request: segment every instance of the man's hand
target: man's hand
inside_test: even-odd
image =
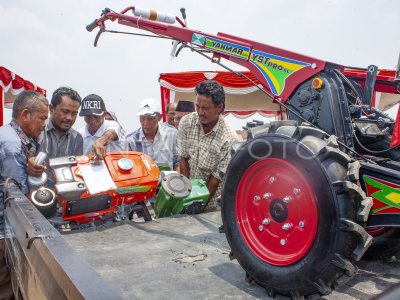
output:
[[[96,159],[103,160],[106,153],[105,145],[98,139],[93,143],[92,148],[93,153],[96,158]]]
[[[182,157],[180,157],[180,173],[187,177],[189,180],[190,178],[190,167],[188,162],[188,158]]]
[[[207,187],[210,193],[210,195],[209,199],[211,199],[214,195],[217,189],[220,182],[220,180],[211,175],[210,178],[207,183]]]
[[[27,165],[27,174],[36,177],[40,177],[45,170],[46,169],[45,165],[39,165],[35,163],[35,161],[36,157],[29,157]]]
[[[92,150],[97,159],[103,160],[106,153],[106,151],[105,146],[116,140],[118,140],[118,136],[114,130],[107,130],[104,134],[93,143]]]
[[[207,211],[205,209],[207,206],[209,202],[214,195],[217,189],[220,182],[220,180],[216,178],[212,175],[211,174],[210,178],[207,183],[207,187],[209,191],[210,195],[207,201],[203,207],[203,211]]]

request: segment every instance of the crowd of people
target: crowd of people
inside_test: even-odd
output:
[[[50,103],[43,95],[33,91],[24,91],[19,94],[14,102],[11,122],[0,127],[0,185],[8,178],[13,178],[19,182],[23,193],[30,194],[27,179],[28,175],[39,176],[44,172],[48,172],[48,159],[59,157],[93,154],[96,159],[103,159],[107,152],[125,150],[139,151],[148,154],[160,167],[178,171],[189,178],[204,179],[211,195],[204,211],[217,210],[217,200],[221,194],[221,182],[220,173],[227,167],[230,157],[230,146],[238,137],[222,116],[225,106],[225,96],[223,88],[217,81],[207,80],[195,86],[196,103],[182,100],[177,103],[169,103],[166,108],[166,123],[161,123],[162,113],[160,102],[152,98],[141,100],[137,115],[141,126],[130,134],[126,134],[114,113],[107,110],[104,100],[98,95],[91,94],[82,99],[76,91],[68,87],[60,87],[53,92]],[[0,273],[5,267],[4,258],[3,194],[1,190],[0,195]],[[0,297],[7,299],[9,291],[2,282],[8,282],[6,277],[0,280]],[[37,164],[34,159],[39,152],[46,152],[47,160],[44,164]],[[77,130],[72,128],[78,116],[84,117],[85,125]]]
[[[221,183],[220,172],[227,166],[229,159],[229,147],[238,137],[221,115],[225,108],[225,96],[223,88],[217,81],[207,80],[196,85],[196,103],[183,100],[176,103],[169,103],[166,108],[166,122],[162,123],[162,112],[160,101],[150,98],[141,101],[137,115],[141,126],[130,134],[126,134],[114,113],[107,110],[105,102],[99,95],[91,94],[82,99],[76,91],[68,87],[59,87],[53,93],[49,104],[44,96],[32,91],[24,91],[18,95],[13,106],[12,121],[0,128],[0,182],[4,183],[5,179],[11,177],[20,182],[23,193],[28,193],[27,175],[38,176],[48,169],[45,164],[35,164],[35,156],[40,152],[46,152],[47,160],[58,157],[93,154],[96,159],[103,159],[106,153],[127,150],[138,151],[148,154],[158,166],[177,171],[189,178],[203,179],[207,183],[211,196],[206,209],[214,209],[216,205],[215,199],[220,196]],[[72,128],[78,116],[84,117],[85,125],[77,130]]]

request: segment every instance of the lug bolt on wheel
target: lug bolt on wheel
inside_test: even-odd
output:
[[[284,246],[286,245],[286,240],[285,239],[281,239],[280,242],[281,245]]]
[[[293,190],[293,194],[298,195],[299,195],[301,191],[300,188],[294,188]]]
[[[261,199],[260,198],[259,196],[254,196],[254,198],[253,198],[255,202],[257,202]]]
[[[266,218],[263,220],[263,224],[265,225],[269,225],[270,221],[270,219]]]
[[[289,196],[285,196],[283,199],[284,202],[287,203],[291,202],[292,198]]]
[[[264,226],[262,225],[261,224],[258,228],[261,233],[264,229]]]
[[[304,228],[305,224],[304,221],[300,221],[299,223],[299,227],[302,228]]]
[[[269,199],[270,199],[272,195],[270,194],[272,193],[265,193],[263,196],[263,198],[268,200]]]
[[[269,178],[269,184],[271,184],[275,182],[276,180],[276,178],[272,176]]]
[[[293,226],[289,223],[285,223],[282,227],[283,230],[287,231],[291,229],[292,227]]]

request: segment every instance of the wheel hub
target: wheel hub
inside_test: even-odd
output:
[[[273,220],[279,223],[281,223],[285,222],[288,216],[288,208],[286,204],[280,199],[275,199],[271,202],[270,209],[270,214]]]

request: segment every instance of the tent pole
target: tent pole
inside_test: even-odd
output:
[[[161,92],[161,98],[162,116],[162,121],[165,122],[166,122],[166,106],[169,102],[170,104],[170,90],[164,87],[160,86]]]

